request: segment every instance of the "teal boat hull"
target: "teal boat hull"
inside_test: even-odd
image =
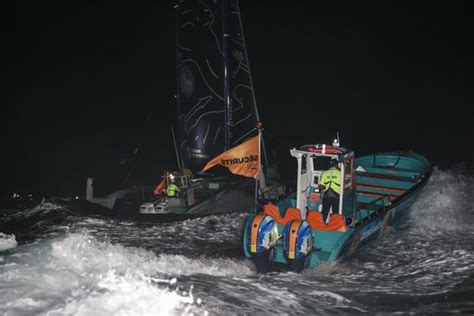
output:
[[[356,163],[362,166],[367,170],[375,171],[373,166],[379,169],[380,174],[394,176],[400,175],[409,186],[405,192],[399,195],[390,201],[385,203],[370,214],[357,220],[354,227],[344,239],[344,241],[337,252],[338,254],[330,259],[339,259],[350,255],[385,233],[388,227],[394,225],[410,208],[417,199],[419,195],[431,176],[432,168],[429,162],[422,156],[415,153],[386,153],[382,154],[367,155],[356,159]],[[401,181],[382,179],[376,182],[381,184],[390,185],[389,181]]]
[[[353,207],[344,207],[342,214],[347,224],[344,231],[331,231],[312,229],[312,249],[306,254],[304,263],[305,267],[316,267],[323,263],[330,263],[353,254],[384,234],[389,226],[394,225],[399,219],[405,215],[415,201],[430,178],[432,168],[427,159],[420,155],[412,152],[404,153],[391,152],[366,155],[355,159],[355,186]],[[279,236],[275,244],[270,260],[272,265],[289,265],[293,260],[289,260],[285,243],[285,229],[289,224],[276,224]],[[243,236],[243,247],[245,255],[250,258],[256,257],[250,250],[251,228],[258,214],[248,216]],[[278,207],[281,216],[286,215],[281,212],[291,207],[296,207],[296,196],[293,194],[279,202]]]

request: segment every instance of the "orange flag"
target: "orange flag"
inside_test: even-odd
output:
[[[257,178],[260,172],[260,164],[259,135],[258,135],[237,146],[230,149],[209,161],[204,168],[203,172],[218,164],[228,168],[231,173],[253,178]]]
[[[161,193],[165,191],[166,183],[165,178],[162,179],[162,180],[157,186],[154,190],[153,192],[155,195],[159,195]]]

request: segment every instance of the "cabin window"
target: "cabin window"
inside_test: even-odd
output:
[[[313,157],[313,169],[316,170],[328,170],[330,167],[330,163],[331,157],[321,156],[317,157]]]

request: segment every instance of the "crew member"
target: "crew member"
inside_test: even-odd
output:
[[[178,195],[180,191],[177,185],[176,185],[173,180],[169,185],[167,189],[167,196],[170,197],[174,197],[178,196]]]
[[[341,177],[341,173],[338,167],[338,163],[336,159],[331,159],[330,163],[330,167],[328,170],[324,171],[321,177],[321,189],[323,189],[322,214],[325,225],[328,223],[331,209],[333,214],[339,211],[339,201],[340,191]]]

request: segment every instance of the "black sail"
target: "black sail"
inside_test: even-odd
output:
[[[201,1],[183,0],[178,2],[177,13],[178,17],[177,30],[177,77],[178,91],[177,96],[180,145],[180,149],[184,166],[193,170],[200,170],[211,159],[229,148],[239,144],[257,133],[256,128],[258,117],[242,28],[238,2],[234,0]]]

